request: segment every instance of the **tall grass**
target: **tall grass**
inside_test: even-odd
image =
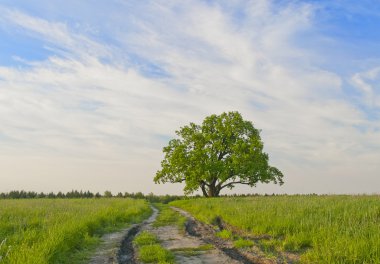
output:
[[[151,212],[148,203],[142,200],[124,199],[79,199],[67,200],[63,199],[13,200],[0,200],[0,263],[31,263],[35,264],[54,263],[75,263],[78,259],[72,258],[86,248],[99,242],[99,237],[102,233],[120,228],[127,223],[137,222],[147,217]]]
[[[255,235],[269,234],[273,239],[263,241],[263,245],[273,245],[284,251],[298,252],[301,256],[301,263],[380,263],[380,196],[270,196],[266,197],[232,198],[197,199],[193,200],[176,201],[171,203],[190,212],[199,220],[211,223],[216,216],[220,216],[227,223]]]

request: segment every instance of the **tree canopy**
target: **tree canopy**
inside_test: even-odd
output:
[[[176,132],[177,138],[170,140],[167,146],[163,148],[165,156],[161,163],[162,168],[156,174],[154,181],[157,183],[164,183],[169,182],[174,183],[185,182],[184,190],[186,194],[190,194],[197,190],[201,189],[204,196],[209,197],[219,196],[220,191],[225,188],[232,188],[238,184],[244,184],[253,187],[259,182],[266,183],[272,182],[282,184],[283,175],[280,170],[268,164],[269,157],[267,153],[263,152],[263,143],[260,137],[260,131],[254,127],[252,122],[244,120],[239,112],[229,112],[218,115],[213,115],[206,117],[201,125],[190,123],[189,125],[182,127]]]

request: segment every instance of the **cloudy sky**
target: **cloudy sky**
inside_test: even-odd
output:
[[[280,187],[273,185],[259,185],[256,189],[236,188],[233,192],[289,193],[380,193],[380,3],[376,0],[320,0],[261,0],[247,1],[165,0],[145,1],[133,0],[85,1],[69,0],[32,0],[24,1],[0,0],[0,192],[18,189],[41,191],[67,191],[72,189],[97,191],[130,192],[181,193],[182,185],[155,185],[152,180],[163,156],[162,149],[178,128],[191,122],[200,122],[208,115],[233,110],[238,111],[259,128],[271,163],[285,173],[285,184]]]

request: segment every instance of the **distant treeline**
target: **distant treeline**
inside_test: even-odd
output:
[[[73,190],[66,193],[60,192],[56,193],[52,192],[47,193],[41,192],[40,193],[32,191],[25,191],[11,191],[7,193],[0,193],[0,199],[23,199],[46,198],[53,198],[51,199],[60,198],[68,198],[66,199],[75,198],[103,198],[101,197],[110,198],[114,197],[121,198],[126,198],[145,199],[151,202],[156,202],[167,203],[176,200],[185,198],[184,196],[170,195],[155,195],[152,193],[146,195],[141,192],[134,193],[130,193],[126,192],[124,193],[120,192],[116,194],[112,194],[110,191],[106,191],[102,194],[98,193],[100,192],[95,193],[88,191],[82,191]]]
[[[130,193],[126,192],[124,193],[120,192],[114,195],[111,191],[106,191],[102,194],[98,193],[100,192],[95,193],[88,191],[82,191],[73,190],[66,193],[60,192],[56,193],[52,192],[47,193],[41,192],[40,193],[32,191],[25,191],[11,191],[7,193],[0,193],[0,199],[22,199],[45,198],[68,198],[66,199],[75,198],[103,198],[101,197],[110,198],[114,197],[121,198],[126,198],[145,199],[151,202],[168,203],[175,200],[197,198],[203,197],[200,195],[190,196],[168,195],[156,195],[152,193],[146,194],[141,193],[143,192]],[[287,194],[260,194],[254,193],[252,194],[238,194],[220,195],[220,197],[241,197],[264,196],[287,196]],[[314,196],[319,195],[314,193],[312,194],[305,194],[308,196]]]

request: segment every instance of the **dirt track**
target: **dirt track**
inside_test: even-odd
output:
[[[151,223],[156,219],[158,212],[156,208],[152,207],[153,212],[151,216],[140,224],[136,224],[129,227],[120,231],[104,235],[101,239],[102,241],[95,254],[88,263],[91,264],[125,264],[136,263],[134,259],[134,253],[132,245],[132,241],[135,235],[139,232],[141,228]]]
[[[102,243],[89,263],[94,264],[114,263],[131,264],[140,263],[137,258],[135,252],[132,242],[134,237],[140,232],[145,230],[155,234],[159,239],[162,246],[174,253],[176,263],[195,263],[229,263],[233,264],[240,263],[258,263],[253,259],[249,258],[236,249],[228,242],[215,236],[215,230],[211,227],[195,220],[191,215],[184,211],[177,208],[172,208],[187,218],[185,232],[176,226],[170,226],[154,227],[153,224],[158,214],[158,210],[152,207],[153,213],[150,218],[142,223],[114,233],[102,236]],[[208,245],[213,245],[212,249],[198,250],[192,251],[192,249],[198,249]],[[191,250],[192,254],[188,254]]]
[[[196,251],[196,254],[188,254],[189,250],[199,248],[206,245],[212,241],[207,241],[203,240],[201,235],[195,234],[190,234],[181,230],[176,226],[169,226],[155,227],[151,224],[143,226],[142,230],[146,230],[152,233],[156,234],[160,241],[162,246],[174,253],[176,262],[181,264],[192,263],[196,264],[199,263],[229,263],[233,264],[240,263],[244,263],[231,258],[224,252],[217,248],[213,248],[208,250]],[[186,227],[193,226],[195,222],[187,221]]]

